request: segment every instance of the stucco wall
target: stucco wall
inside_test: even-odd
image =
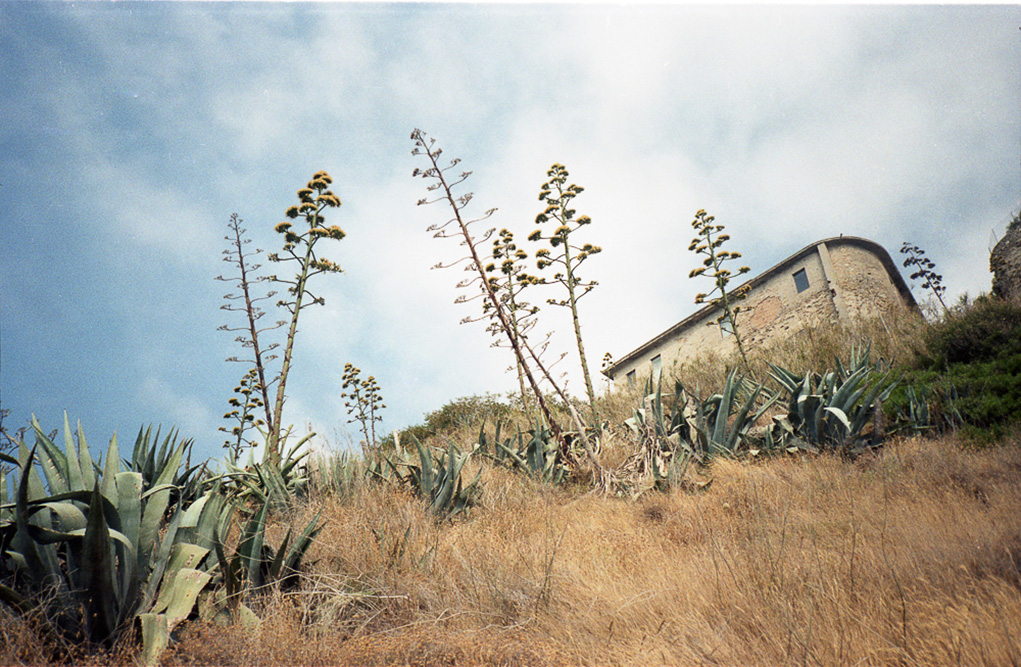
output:
[[[742,310],[738,317],[739,331],[746,348],[750,349],[767,341],[792,335],[809,325],[837,318],[819,254],[813,252],[785,270],[754,287],[743,301],[739,302]],[[737,351],[736,341],[732,335],[723,335],[715,321],[721,311],[716,311],[690,324],[683,330],[620,369],[615,376],[617,381],[625,379],[630,372],[635,371],[637,379],[647,377],[652,370],[652,358],[660,356],[662,369],[667,372],[676,365],[691,361],[708,351],[724,356]],[[793,274],[803,268],[809,281],[808,290],[798,293]]]

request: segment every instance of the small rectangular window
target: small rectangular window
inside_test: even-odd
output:
[[[626,377],[628,382],[630,386],[634,386],[636,378],[636,372],[637,371],[633,370],[628,372]]]
[[[651,360],[653,376],[657,377],[661,374],[662,362],[661,355],[657,355]]]
[[[809,281],[805,269],[801,269],[796,272],[793,275],[794,280],[798,293],[800,293],[808,289],[809,285]]]

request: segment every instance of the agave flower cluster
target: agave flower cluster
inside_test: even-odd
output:
[[[261,408],[264,408],[264,401],[261,397],[262,387],[258,378],[258,372],[257,368],[252,368],[243,377],[238,386],[234,388],[234,396],[229,399],[228,403],[232,409],[222,416],[226,420],[237,422],[232,428],[218,427],[220,431],[231,435],[233,440],[227,439],[222,446],[231,451],[235,456],[239,456],[242,446],[254,444],[245,438],[245,433],[251,428],[257,428],[265,425],[265,421],[254,414]]]
[[[710,303],[722,311],[715,324],[733,333],[741,355],[747,368],[747,361],[742,341],[739,334],[737,320],[742,308],[736,303],[744,299],[750,289],[750,285],[746,284],[732,291],[726,289],[731,279],[749,272],[751,267],[742,266],[734,273],[724,267],[724,263],[741,258],[741,253],[720,249],[731,237],[723,232],[725,226],[716,224],[714,216],[709,216],[704,209],[700,209],[691,223],[696,232],[696,236],[689,245],[689,250],[705,257],[701,266],[691,271],[688,278],[693,278],[706,275],[714,281],[715,286],[710,292],[696,294],[695,304],[702,304],[711,298]]]
[[[345,363],[344,370],[342,377],[344,391],[341,395],[345,400],[345,405],[351,418],[347,423],[360,422],[366,445],[375,446],[376,442],[375,424],[383,419],[377,412],[387,407],[383,402],[380,388],[375,378],[371,376],[364,380],[360,379],[361,370],[349,363]]]
[[[278,223],[274,230],[284,236],[283,254],[270,253],[268,259],[274,262],[296,262],[298,266],[295,276],[290,280],[271,275],[271,279],[288,285],[289,299],[280,300],[277,305],[286,308],[291,315],[271,420],[272,427],[267,439],[266,460],[278,463],[281,453],[281,415],[286,394],[285,389],[291,362],[299,314],[304,307],[324,304],[325,300],[309,291],[308,281],[317,274],[342,272],[341,266],[316,254],[316,243],[325,238],[340,241],[347,235],[337,225],[327,226],[324,213],[326,209],[340,207],[342,201],[329,189],[332,179],[326,171],[318,171],[306,185],[297,191],[298,203],[287,209],[286,216],[291,220],[304,219],[306,226],[297,226],[289,221]]]
[[[522,291],[531,286],[542,284],[543,280],[526,272],[527,263],[530,258],[527,252],[516,245],[513,233],[503,228],[493,242],[492,257],[494,261],[485,267],[491,289],[506,309],[513,337],[518,338],[526,337],[529,331],[534,328],[537,322],[535,317],[540,308],[522,299]],[[519,361],[510,370],[516,370],[519,383],[519,389],[523,405],[529,405],[523,370]],[[503,333],[499,322],[494,320],[490,322],[489,331],[497,338]],[[546,340],[536,349],[541,357],[548,341],[548,335]],[[483,312],[488,314],[492,307],[489,301],[484,301]],[[500,347],[500,338],[492,344]]]
[[[550,248],[540,248],[536,253],[536,265],[539,270],[554,268],[553,281],[563,285],[568,297],[561,299],[547,299],[547,303],[570,308],[583,375],[590,404],[593,408],[593,419],[598,420],[595,411],[595,393],[586,359],[576,303],[599,283],[582,279],[577,272],[582,263],[592,256],[603,251],[600,247],[587,242],[581,245],[571,243],[571,235],[593,221],[586,215],[576,217],[576,210],[570,207],[572,200],[585,190],[580,185],[568,184],[569,173],[565,166],[558,163],[551,166],[547,173],[549,180],[540,187],[539,200],[546,204],[546,208],[536,216],[536,223],[540,225],[551,222],[558,226],[546,236],[541,227],[531,233],[528,238],[532,242],[548,241]]]

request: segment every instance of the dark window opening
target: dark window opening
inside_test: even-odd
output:
[[[809,281],[805,269],[801,269],[793,274],[794,281],[799,294],[809,288]]]
[[[636,371],[632,370],[633,371],[628,372],[626,377],[628,382],[630,386],[634,386],[636,377]]]

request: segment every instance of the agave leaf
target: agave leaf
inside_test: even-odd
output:
[[[294,543],[287,555],[284,565],[284,572],[292,572],[297,571],[300,567],[301,562],[311,545],[325,524],[317,525],[321,515],[321,510],[317,514],[306,526]],[[280,551],[284,550],[282,546]]]
[[[148,505],[143,513],[142,525],[140,529],[140,541],[138,552],[138,566],[140,572],[149,572],[148,579],[143,598],[139,608],[149,608],[155,598],[167,567],[172,548],[176,540],[182,513],[180,506],[176,508],[167,527],[165,532],[160,539],[152,538],[147,545],[140,542],[146,538],[144,531]],[[143,552],[143,546],[148,550]],[[152,555],[155,550],[155,559]]]
[[[90,453],[82,426],[79,420],[77,428],[79,466],[82,476],[82,489],[88,491],[94,487],[96,480],[96,468]]]
[[[28,571],[35,574],[37,579],[50,574],[60,574],[58,569],[48,570],[29,535],[29,520],[31,516],[28,510],[30,478],[33,471],[32,466],[38,444],[30,450],[23,465],[21,480],[18,486],[15,511],[16,532],[12,542],[12,550],[21,555],[25,562],[25,566]]]
[[[121,521],[121,530],[133,545],[138,545],[142,515],[141,500],[141,494],[143,482],[142,474],[138,472],[119,472],[114,475],[114,479],[116,488],[118,513]]]
[[[856,371],[850,375],[842,386],[833,395],[829,404],[847,413],[854,404],[856,390],[866,377],[869,372],[868,368],[863,368]]]
[[[259,512],[250,519],[237,549],[237,553],[241,557],[248,585],[254,588],[260,588],[264,583],[262,576],[262,557],[265,535],[265,529],[269,506],[268,502],[263,504]]]
[[[190,568],[183,568],[176,571],[175,575],[171,582],[171,594],[167,602],[166,610],[168,627],[171,631],[190,615],[199,593],[207,585],[211,578],[209,573]]]
[[[44,474],[47,486],[52,494],[63,493],[69,491],[66,468],[67,464],[66,457],[44,433],[33,415],[32,420],[32,426],[36,434],[37,457]]]
[[[282,567],[284,563],[286,552],[292,533],[292,528],[289,528],[287,534],[279,547],[276,551],[272,560],[269,566],[268,577],[270,581],[276,580],[280,575]]]
[[[76,490],[88,490],[84,485],[78,452],[74,445],[68,420],[67,413],[64,411],[64,434],[67,470],[67,479],[69,489]]]
[[[191,544],[179,542],[174,544],[171,554],[170,561],[167,566],[167,573],[171,576],[178,570],[185,568],[197,569],[202,561],[210,550]]]
[[[749,394],[747,399],[735,417],[732,427],[723,444],[728,451],[732,452],[736,450],[739,436],[747,429],[747,427],[754,423],[754,418],[750,423],[746,423],[748,415],[764,385],[760,384]]]
[[[15,590],[6,586],[0,582],[0,600],[8,605],[20,613],[25,614],[34,609],[37,605],[32,599],[22,595]]]
[[[142,662],[145,667],[154,667],[159,664],[159,658],[168,645],[170,634],[166,614],[145,613],[139,615],[142,629],[143,647]]]
[[[81,548],[80,565],[81,569],[80,586],[86,590],[86,624],[89,636],[95,641],[103,641],[112,635],[117,625],[118,614],[116,602],[117,593],[114,575],[116,567],[110,533],[103,509],[103,497],[96,484],[89,510],[88,523]]]
[[[505,444],[500,442],[496,442],[495,445],[500,450],[507,456],[511,458],[514,463],[523,468],[528,467],[528,463],[515,451],[511,449]]]
[[[849,435],[851,425],[845,412],[838,408],[828,406],[824,408],[825,412],[834,415],[844,428],[844,432]]]
[[[115,433],[112,437],[107,451],[104,469],[100,486],[101,491],[106,498],[112,502],[118,502],[117,480],[116,477],[120,471],[119,454]]]
[[[726,380],[714,422],[712,434],[710,438],[710,446],[714,449],[726,449],[726,428],[737,383],[735,382],[736,376],[736,371],[731,371]]]
[[[881,377],[876,383],[868,392],[862,401],[862,407],[855,415],[849,430],[857,440],[867,421],[871,416],[877,401],[882,401],[887,399],[899,382],[895,381],[887,385],[890,373],[888,373]]]

